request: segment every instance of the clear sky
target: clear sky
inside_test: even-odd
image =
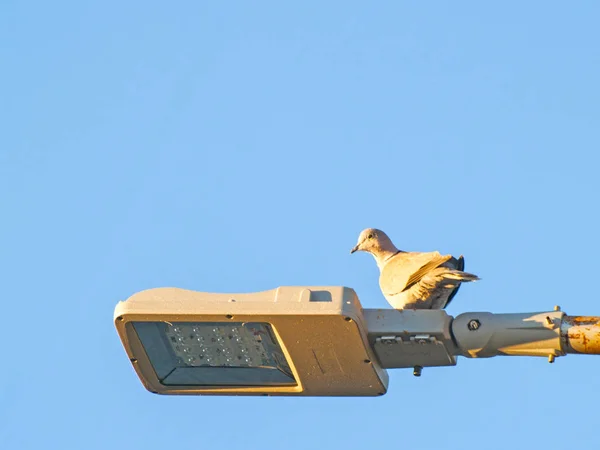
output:
[[[574,441],[584,448],[597,447],[600,357],[568,356],[551,365],[543,358],[460,359],[457,367],[428,369],[417,379],[410,370],[391,370],[389,392],[380,398],[291,398],[169,397],[150,394],[142,387],[123,350],[112,321],[116,303],[145,288],[172,286],[208,292],[253,292],[285,285],[345,285],[355,288],[365,308],[388,307],[377,286],[377,268],[369,254],[348,254],[363,227],[384,228],[401,249],[465,254],[467,269],[481,276],[483,281],[463,286],[447,312],[454,315],[467,311],[522,312],[550,310],[557,303],[570,314],[600,314],[597,288],[600,93],[599,2],[377,2],[290,2],[24,1],[0,1],[0,201],[0,263],[4,341],[0,377],[0,446],[4,449],[243,449],[382,448],[439,449],[566,448]]]

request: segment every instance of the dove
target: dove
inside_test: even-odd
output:
[[[464,259],[462,255],[457,259],[451,255],[441,255],[438,251],[428,252],[410,252],[399,250],[383,231],[373,228],[367,228],[360,233],[357,244],[350,253],[362,251],[372,254],[380,271],[379,283],[381,291],[388,302],[396,309],[444,309],[454,297],[459,289],[462,282],[471,282],[481,279],[477,276],[464,271]]]

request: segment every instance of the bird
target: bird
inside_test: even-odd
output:
[[[380,272],[379,283],[380,288],[386,300],[396,309],[445,309],[457,293],[462,282],[471,282],[481,280],[478,276],[464,271],[464,258],[461,254],[458,259],[450,255],[442,255],[438,251],[426,252],[410,252],[399,250],[384,231],[374,228],[367,228],[360,233],[357,244],[350,253],[362,251],[369,253],[374,257]]]

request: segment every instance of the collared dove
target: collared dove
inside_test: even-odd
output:
[[[438,252],[406,252],[397,249],[390,239],[383,231],[369,227],[360,233],[357,244],[350,252],[363,251],[373,254],[380,272],[379,285],[386,300],[396,309],[442,309],[446,307],[457,293],[462,282],[469,282],[479,280],[477,276],[463,271],[464,267],[464,259],[462,255],[457,259],[450,255],[442,255]]]

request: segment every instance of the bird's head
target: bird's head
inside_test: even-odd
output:
[[[360,233],[357,244],[351,251],[351,254],[358,251],[362,251],[370,253],[375,256],[377,256],[382,253],[396,252],[397,250],[389,237],[381,230],[373,228],[367,228]]]

